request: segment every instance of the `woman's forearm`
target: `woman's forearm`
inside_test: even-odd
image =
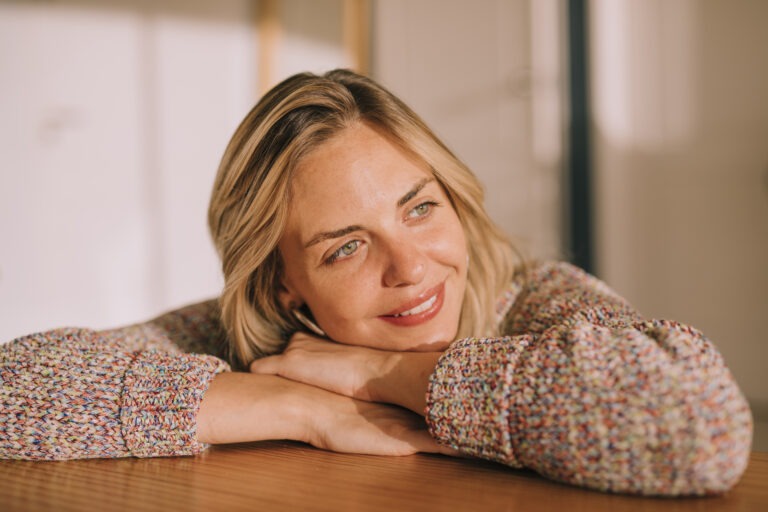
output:
[[[398,405],[423,416],[425,409],[427,386],[442,352],[393,352],[362,347],[355,347],[319,339],[313,336],[297,333],[284,351],[280,354],[259,359],[250,364],[251,372],[262,375],[277,375],[298,383],[302,383],[356,399]]]
[[[301,394],[308,387],[277,376],[234,372],[226,372],[217,375],[204,395],[198,414],[197,425],[198,441],[213,444],[278,439],[304,440],[305,435],[303,430]]]
[[[198,442],[214,444],[279,439],[288,439],[306,442],[318,447],[335,451],[384,455],[404,455],[420,451],[453,453],[437,445],[427,432],[423,418],[399,407],[362,401],[278,376],[228,372],[216,375],[204,396],[198,415]]]
[[[455,343],[438,366],[429,389],[427,420],[433,437],[468,454],[501,462],[516,467],[527,467],[556,480],[607,491],[662,495],[723,493],[735,484],[747,465],[752,427],[748,404],[713,346],[701,333],[683,324],[655,319],[615,329],[583,321],[550,328],[538,337],[528,334],[498,338],[468,338]]]
[[[426,396],[430,378],[442,353],[438,352],[402,352],[400,353],[390,353],[389,358],[388,371],[380,378],[371,380],[372,395],[376,401],[399,405],[424,416],[426,405]]]

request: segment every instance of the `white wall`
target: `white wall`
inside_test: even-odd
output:
[[[593,102],[595,109],[595,150],[598,192],[597,211],[598,272],[648,316],[679,319],[699,328],[715,342],[748,398],[758,421],[768,422],[768,383],[765,370],[768,348],[764,326],[768,307],[768,30],[768,2],[757,0],[593,0],[590,5],[593,18]],[[761,427],[756,446],[768,451],[768,428]]]
[[[0,339],[4,341],[27,332],[62,325],[105,327],[144,319],[172,307],[218,294],[221,284],[218,263],[206,230],[205,213],[210,188],[219,159],[231,132],[255,99],[255,44],[249,1],[227,0],[214,6],[205,1],[144,3],[111,1],[0,4],[0,142]]]
[[[216,164],[213,147],[218,151],[225,137],[220,131],[234,129],[233,104],[214,105],[208,96],[226,85],[203,74],[203,69],[218,60],[216,54],[243,46],[243,34],[220,30],[229,20],[200,21],[200,4],[170,15],[156,6],[137,7],[119,2],[82,2],[51,4],[0,4],[0,100],[3,112],[11,113],[0,121],[2,153],[0,285],[0,339],[35,330],[65,324],[104,326],[136,320],[191,295],[208,295],[218,287],[215,262],[209,243],[193,244],[195,251],[177,263],[172,248],[190,249],[189,235],[205,240],[205,232],[192,227],[195,217],[200,217],[204,203],[191,205]],[[193,33],[209,41],[208,52],[197,49],[194,65],[184,60]],[[244,75],[235,62],[223,61],[216,66],[233,83]],[[185,264],[191,261],[198,267],[198,277],[191,286]],[[179,102],[191,96],[200,105],[184,110]],[[185,225],[175,225],[173,216],[180,213],[191,218]],[[181,152],[194,164],[188,167]],[[195,123],[201,117],[210,123]]]
[[[66,9],[38,5],[0,4],[0,131],[0,339],[55,324],[83,321],[94,315],[117,320],[122,309],[134,309],[146,299],[149,284],[145,276],[153,256],[145,231],[150,220],[143,168],[145,161],[142,108],[145,91],[141,81],[142,41],[139,18],[108,10]]]

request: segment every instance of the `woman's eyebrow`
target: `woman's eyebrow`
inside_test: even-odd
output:
[[[305,245],[305,249],[325,240],[339,238],[344,236],[352,232],[364,229],[361,225],[351,225],[337,230],[325,232],[321,232],[312,237]],[[423,179],[418,182],[403,196],[397,201],[397,206],[401,207],[414,197],[429,183],[435,180],[433,177],[429,177]]]
[[[305,246],[306,249],[322,241],[330,239],[339,238],[348,234],[352,232],[362,230],[364,227],[357,225],[351,225],[337,230],[326,232],[322,232],[315,235]]]
[[[416,183],[412,189],[408,191],[405,195],[398,200],[397,205],[398,207],[402,207],[404,205],[419,193],[429,182],[434,181],[434,177],[429,177],[423,179]]]

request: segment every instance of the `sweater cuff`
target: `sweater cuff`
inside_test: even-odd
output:
[[[470,455],[500,462],[515,467],[523,467],[516,457],[511,433],[515,431],[514,409],[512,388],[513,376],[520,355],[532,341],[530,335],[498,338],[468,338],[455,342],[440,359],[430,379],[425,417],[431,434],[438,442]]]
[[[212,356],[195,354],[172,355],[154,351],[144,351],[138,353],[125,375],[120,414],[122,433],[126,447],[132,456],[143,457],[192,455],[202,451],[208,446],[197,441],[197,415],[202,398],[215,374],[229,370],[227,363]]]

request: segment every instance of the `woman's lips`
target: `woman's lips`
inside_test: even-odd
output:
[[[385,315],[381,315],[379,318],[392,324],[399,326],[413,326],[421,324],[428,321],[437,315],[440,311],[444,302],[444,282],[429,290],[416,299]]]

